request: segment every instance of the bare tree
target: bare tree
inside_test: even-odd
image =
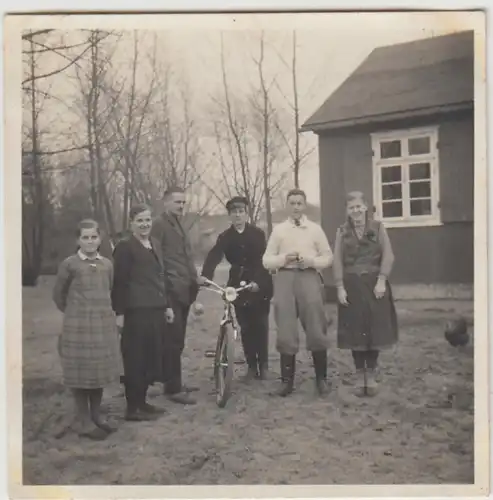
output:
[[[279,132],[288,151],[292,162],[293,176],[294,184],[296,188],[300,188],[300,170],[305,159],[314,151],[315,147],[301,151],[299,117],[300,112],[299,107],[299,102],[297,56],[297,33],[294,29],[291,36],[291,63],[288,63],[284,57],[274,48],[280,60],[290,73],[292,85],[292,100],[287,98],[277,82],[276,86],[278,90],[291,110],[293,122],[292,133],[286,133],[280,123],[276,122],[275,127]]]
[[[103,32],[99,30],[93,30],[90,37],[91,43],[89,59],[83,70],[76,69],[76,74],[82,99],[81,98],[80,112],[85,122],[87,150],[89,160],[90,195],[93,217],[101,223],[111,238],[115,233],[115,225],[112,207],[108,193],[108,182],[111,178],[111,172],[105,167],[104,150],[110,151],[114,148],[115,136],[108,133],[108,123],[111,110],[103,101],[105,86],[116,42],[119,38],[118,34]],[[103,41],[110,41],[113,50],[108,53],[104,50]],[[113,37],[107,40],[109,36]]]
[[[84,35],[77,43],[66,43],[64,34],[51,30],[26,31],[22,36],[23,48],[24,76],[22,80],[22,87],[24,100],[23,149],[22,159],[23,185],[23,282],[28,285],[35,285],[43,262],[46,231],[48,226],[47,217],[52,208],[51,178],[56,154],[71,153],[85,149],[86,145],[59,148],[47,150],[43,146],[43,135],[50,127],[50,123],[40,124],[40,117],[47,102],[56,100],[51,91],[52,77],[65,75],[70,68],[78,67],[92,46]],[[46,116],[52,115],[54,121],[58,118],[57,114],[46,112]],[[45,60],[52,65],[53,69],[41,69],[46,67]],[[45,88],[40,88],[43,82]]]
[[[264,74],[264,57],[265,53],[264,34],[262,30],[260,37],[259,47],[260,53],[258,61],[256,61],[260,84],[262,100],[262,106],[261,111],[262,115],[263,135],[262,147],[263,153],[262,171],[265,208],[267,223],[267,232],[269,236],[272,231],[271,185],[270,184],[271,178],[271,174],[269,160],[269,146],[271,107],[269,99],[269,90],[266,85]]]

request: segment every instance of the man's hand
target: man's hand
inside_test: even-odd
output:
[[[197,284],[200,286],[205,286],[207,283],[207,279],[203,276],[198,276],[197,279]]]
[[[254,292],[258,292],[260,289],[258,284],[254,282],[251,282],[251,291]]]
[[[167,308],[165,312],[166,321],[169,325],[170,324],[174,322],[174,313],[172,308]]]
[[[337,290],[337,294],[339,303],[344,306],[350,305],[349,304],[347,298],[347,293],[344,287],[339,287]]]
[[[296,262],[299,256],[298,253],[290,253],[286,255],[285,260],[285,265],[288,265],[294,262]]]
[[[119,329],[123,328],[124,324],[124,316],[122,315],[117,315],[116,318],[116,324]]]
[[[297,260],[298,267],[301,269],[307,269],[313,267],[313,260],[311,259],[300,257]]]

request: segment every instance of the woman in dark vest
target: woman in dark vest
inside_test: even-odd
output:
[[[131,421],[153,420],[165,411],[148,403],[146,397],[149,385],[162,379],[162,365],[161,354],[163,337],[166,333],[167,326],[174,318],[165,284],[163,260],[159,242],[150,236],[152,224],[151,209],[146,205],[137,205],[130,209],[131,236],[122,240],[116,245],[113,256],[114,262],[114,282],[112,292],[112,304],[117,316],[117,325],[122,328],[121,345],[124,369],[124,381],[127,404],[126,420]]]
[[[388,234],[381,222],[369,218],[367,205],[363,193],[355,191],[348,194],[346,200],[347,220],[337,231],[335,244],[333,270],[338,298],[338,348],[351,350],[358,377],[357,393],[365,391],[369,395],[376,395],[377,385],[375,378],[375,371],[380,350],[389,348],[397,342],[398,336],[397,318],[388,277],[393,267],[394,257]]]

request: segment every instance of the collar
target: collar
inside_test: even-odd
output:
[[[303,214],[299,220],[300,223],[299,226],[296,225],[294,219],[291,217],[288,218],[288,221],[291,226],[296,227],[305,227],[307,226],[308,218],[304,215]]]
[[[180,222],[181,217],[177,215],[170,211],[166,210],[165,209],[164,214],[165,216],[170,219],[174,222]]]
[[[98,252],[94,258],[90,258],[79,249],[77,253],[80,259],[85,261],[88,260],[101,260],[102,258],[100,254]]]
[[[241,231],[240,231],[232,224],[231,226],[232,230],[239,234],[243,234],[247,229],[247,224],[245,224],[245,225]]]

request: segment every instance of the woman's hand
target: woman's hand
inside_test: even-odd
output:
[[[386,280],[383,278],[378,278],[374,290],[375,297],[378,299],[382,299],[385,294],[386,290]]]
[[[173,323],[174,321],[174,313],[172,308],[167,308],[165,312],[166,322],[169,323]]]
[[[116,324],[119,329],[123,328],[124,324],[124,316],[122,315],[117,315],[116,318]]]
[[[344,287],[338,287],[337,290],[337,294],[339,303],[344,306],[350,305],[347,299],[347,293]]]

